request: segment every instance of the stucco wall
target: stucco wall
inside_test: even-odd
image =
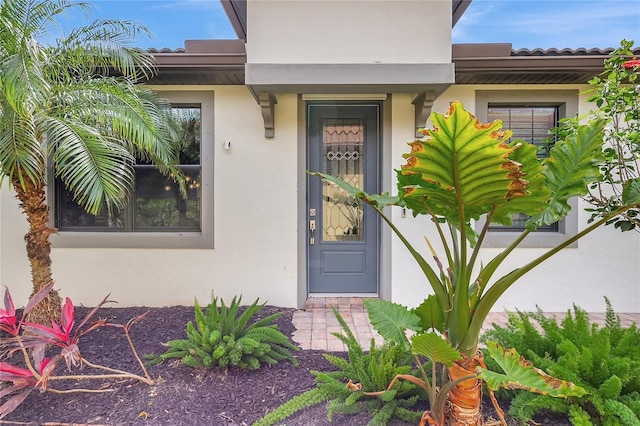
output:
[[[96,304],[107,292],[123,305],[161,306],[192,303],[194,297],[205,303],[212,289],[226,300],[241,293],[247,303],[259,297],[269,303],[289,307],[296,306],[298,278],[298,240],[304,231],[299,229],[298,192],[303,186],[298,168],[299,143],[298,136],[297,96],[279,94],[275,112],[275,139],[265,139],[261,110],[245,87],[199,86],[189,88],[165,87],[166,90],[209,90],[214,92],[214,227],[215,249],[129,249],[53,248],[53,273],[62,294],[86,305]],[[497,304],[495,310],[512,309],[535,309],[536,304],[547,311],[565,311],[574,303],[591,311],[604,311],[603,295],[609,297],[618,312],[640,312],[640,236],[635,232],[621,233],[611,228],[602,228],[580,241],[577,248],[566,249],[516,283]],[[27,225],[11,192],[4,187],[0,192],[0,283],[10,287],[17,304],[22,304],[30,292],[30,279],[23,238]],[[381,260],[390,270],[391,297],[395,302],[416,306],[428,293],[428,284],[402,244],[393,235],[390,239],[390,256]],[[411,94],[393,94],[392,101],[390,139],[384,142],[391,154],[386,160],[393,170],[403,164],[402,153],[408,152],[407,142],[413,140],[414,113]],[[393,220],[415,246],[427,252],[423,237],[428,234],[436,244],[434,225],[426,218],[413,219],[409,211],[403,218],[401,209],[395,207],[391,212]],[[435,103],[433,111],[445,112],[450,100],[459,100],[473,113],[475,105],[475,90],[511,90],[506,86],[487,87],[457,86],[448,90]],[[541,249],[520,249],[512,254],[501,271],[507,272],[541,253]],[[390,171],[384,180],[393,182],[386,190],[395,193],[395,175]],[[482,260],[488,260],[497,250],[489,249],[482,253]],[[582,96],[579,103],[580,113],[587,111],[587,101]],[[587,214],[580,210],[579,219],[581,227],[585,226]],[[221,146],[224,140],[231,140],[231,149],[227,151]],[[532,90],[553,88],[531,85]]]
[[[605,311],[604,296],[608,297],[617,312],[640,312],[640,235],[636,232],[621,233],[611,227],[603,227],[580,240],[577,248],[565,249],[526,275],[504,294],[494,310],[512,309],[531,310],[538,306],[547,311],[565,311],[575,304],[591,311]],[[392,297],[394,301],[412,306],[428,294],[428,284],[419,269],[407,255],[405,248],[397,240],[393,242],[393,284]],[[441,113],[445,112],[450,101],[460,100],[470,112],[475,112],[475,90],[513,90],[517,87],[501,86],[456,86],[445,91],[434,104],[433,111]],[[416,247],[422,247],[426,258],[430,259],[423,236],[427,234],[432,242],[438,242],[434,226],[423,218],[400,217],[400,211],[395,211],[394,219]],[[507,260],[499,272],[506,273],[542,254],[544,249],[517,249]],[[411,97],[405,95],[394,95],[395,116],[394,127],[399,126],[402,119],[401,110],[408,115]],[[403,142],[412,138],[403,133],[404,139],[394,137],[393,157],[394,168],[403,163],[401,153],[409,151]],[[480,257],[485,263],[500,251],[496,249],[484,249]],[[584,229],[589,215],[583,211],[583,201],[579,209],[579,228]],[[579,114],[587,113],[589,107],[585,95],[580,95]],[[517,89],[550,90],[555,87],[533,86],[518,86]],[[576,86],[572,88],[583,90],[585,87]]]
[[[414,1],[396,0],[365,1],[359,0],[299,0],[293,1],[271,0],[253,0],[248,2],[248,11],[247,59],[249,63],[434,63],[450,63],[451,53],[451,0]]]

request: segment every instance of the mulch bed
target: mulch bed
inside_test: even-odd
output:
[[[232,368],[225,370],[200,370],[187,367],[177,360],[149,367],[149,373],[157,383],[153,387],[131,380],[119,381],[68,383],[67,387],[103,387],[110,392],[61,394],[34,392],[13,412],[0,423],[11,424],[57,425],[62,424],[121,425],[250,425],[265,414],[293,397],[316,386],[310,370],[330,370],[333,366],[323,358],[321,351],[302,350],[294,353],[300,364],[297,368],[286,361],[254,371]],[[97,315],[113,323],[124,324],[130,319],[149,310],[149,314],[132,328],[131,336],[140,355],[162,353],[165,349],[163,344],[170,340],[185,338],[185,324],[194,318],[193,307],[176,306],[161,308],[101,308]],[[143,373],[132,355],[122,330],[105,327],[91,333],[82,339],[79,346],[83,356],[94,363],[141,374]],[[369,419],[368,415],[334,416],[332,424],[328,422],[324,404],[304,410],[286,420],[286,425],[366,425]],[[259,318],[281,310],[284,314],[277,322],[281,331],[290,337],[295,329],[291,322],[294,310],[268,306],[259,313]],[[551,425],[570,425],[566,419],[550,416],[537,421]],[[78,307],[76,311],[76,322],[82,319],[89,309]],[[54,386],[59,389],[65,387],[58,382]],[[392,424],[401,426],[405,423],[397,422]],[[492,411],[487,405],[486,412]]]

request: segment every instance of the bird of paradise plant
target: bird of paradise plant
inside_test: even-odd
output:
[[[332,182],[375,209],[406,247],[423,272],[433,292],[419,307],[411,310],[404,306],[381,300],[367,301],[366,306],[372,324],[384,338],[410,347],[415,357],[424,356],[446,367],[445,383],[435,385],[436,371],[435,366],[430,379],[423,370],[423,379],[399,377],[421,383],[429,395],[430,409],[423,418],[422,425],[481,425],[481,385],[483,379],[492,386],[508,385],[557,394],[561,396],[580,396],[581,390],[567,383],[560,383],[538,374],[529,374],[533,368],[511,351],[493,347],[491,354],[511,366],[499,377],[483,369],[482,353],[478,351],[479,334],[485,319],[499,298],[522,276],[552,256],[605,223],[612,217],[640,204],[640,180],[631,181],[622,189],[623,206],[527,263],[502,276],[494,276],[502,263],[536,227],[554,224],[566,216],[570,209],[569,198],[586,194],[588,185],[601,179],[597,163],[602,159],[603,123],[595,122],[580,126],[574,134],[556,143],[547,158],[538,159],[535,146],[519,141],[510,141],[511,131],[502,129],[502,122],[481,123],[458,102],[452,102],[447,114],[432,113],[433,129],[423,131],[426,138],[411,142],[411,152],[403,155],[407,162],[397,171],[398,195],[368,194],[335,177],[320,173],[312,173]],[[431,265],[382,211],[388,205],[397,205],[411,210],[414,216],[426,215],[432,218],[444,251],[444,262],[427,239],[435,266]],[[522,212],[530,216],[525,229],[509,246],[485,264],[479,264],[478,257],[490,223],[511,224],[511,216]],[[484,215],[488,218],[480,233],[475,233],[472,223]],[[415,334],[409,341],[406,331],[411,329]]]

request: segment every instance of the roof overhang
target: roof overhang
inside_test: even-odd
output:
[[[265,124],[265,137],[270,138],[274,137],[274,106],[277,102],[276,94],[285,93],[326,94],[418,93],[414,100],[416,115],[415,130],[424,126],[434,100],[441,93],[455,81],[454,65],[449,63],[438,64],[281,64],[247,63],[245,69],[245,83],[261,107]]]
[[[277,93],[366,93],[419,92],[427,90],[435,91],[439,93],[453,83],[455,78],[453,64],[300,64],[268,64],[246,63],[245,84],[256,93],[267,91]]]
[[[156,61],[159,72],[150,82],[151,84],[170,85],[244,85],[244,71],[246,60],[244,40],[185,40],[185,49],[174,51],[168,50],[152,51]]]
[[[239,39],[247,40],[247,0],[220,0],[223,7],[235,32]]]
[[[455,84],[586,84],[589,80],[603,71],[604,60],[608,57],[609,50],[592,49],[564,50],[551,49],[547,50],[538,49],[513,51],[510,43],[500,44],[453,44],[452,49],[452,60],[455,65]]]

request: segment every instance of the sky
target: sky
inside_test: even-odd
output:
[[[636,46],[640,46],[640,0],[474,0],[452,31],[453,43],[512,43],[514,49],[527,48],[597,48],[618,47],[621,39],[634,40]],[[227,39],[236,37],[219,0],[85,0],[94,7],[90,19],[105,18],[135,21],[147,27],[153,33],[154,39],[137,41],[136,45],[143,48],[183,48],[185,39]],[[82,24],[84,17],[80,14],[68,18],[63,24],[72,27]]]

